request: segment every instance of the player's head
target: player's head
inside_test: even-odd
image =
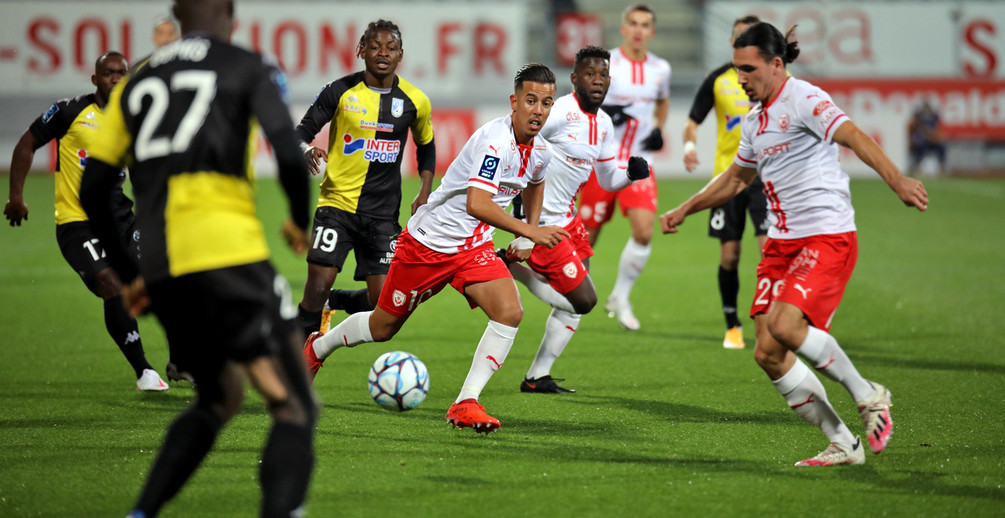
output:
[[[646,5],[642,4],[634,4],[627,7],[622,14],[622,22],[620,28],[621,33],[624,39],[623,45],[632,50],[639,51],[646,51],[650,40],[654,37],[656,16],[652,9]]]
[[[380,19],[370,23],[361,37],[357,46],[357,56],[364,59],[366,73],[380,82],[395,75],[397,67],[403,57],[402,38],[398,26],[391,21]]]
[[[575,93],[581,107],[586,111],[594,114],[603,102],[610,85],[609,65],[610,53],[605,49],[594,46],[587,46],[578,51],[575,58],[574,67],[571,77]]]
[[[152,41],[157,48],[177,40],[180,36],[178,28],[174,20],[169,16],[159,16],[154,23],[152,37]]]
[[[761,20],[756,15],[748,15],[734,20],[733,26],[730,39],[730,45],[732,45],[738,36],[744,32],[752,25],[760,22]]]
[[[781,86],[787,77],[786,64],[791,63],[799,54],[798,44],[795,40],[795,26],[791,27],[784,36],[771,24],[760,22],[752,25],[735,39],[733,45],[734,50],[732,63],[738,73],[738,79],[750,100],[756,102],[768,102]]]
[[[533,63],[525,65],[518,70],[514,80],[514,94],[510,95],[514,133],[519,143],[529,145],[544,125],[550,113],[556,91],[554,74],[548,67],[542,64]]]
[[[92,82],[97,88],[96,93],[100,100],[101,106],[108,100],[111,90],[122,78],[128,72],[128,64],[124,56],[120,53],[116,51],[108,51],[98,57],[95,63],[95,71],[91,78]]]
[[[234,6],[233,0],[175,0],[172,12],[175,18],[179,21],[183,35],[192,32],[207,32],[221,39],[229,41],[233,26]]]

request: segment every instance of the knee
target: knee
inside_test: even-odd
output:
[[[797,348],[799,344],[796,338],[798,327],[781,313],[771,313],[768,317],[767,325],[768,331],[774,340],[786,348],[791,349]]]
[[[374,342],[385,342],[394,337],[400,328],[400,326],[387,323],[383,324],[375,324],[371,325],[371,336]]]
[[[596,291],[579,296],[570,301],[576,313],[581,315],[589,313],[596,305],[598,301]]]
[[[492,319],[497,322],[512,327],[518,327],[523,318],[523,307],[518,303],[509,305],[501,311],[495,314]]]
[[[632,239],[639,245],[642,246],[649,246],[652,238],[653,232],[651,227],[640,229],[636,229],[633,233]]]
[[[121,283],[116,273],[110,268],[105,268],[94,275],[94,290],[97,295],[103,299],[109,299],[121,295]]]

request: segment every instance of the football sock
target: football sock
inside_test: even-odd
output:
[[[476,349],[472,363],[455,403],[469,398],[478,399],[480,393],[491,377],[502,365],[515,339],[517,328],[509,326],[490,320]]]
[[[572,314],[575,310],[572,305],[565,296],[556,290],[546,281],[529,267],[518,263],[512,263],[507,266],[515,279],[526,286],[531,293],[554,308],[560,309]]]
[[[739,287],[739,278],[737,270],[726,270],[720,266],[718,269],[718,283],[722,304],[722,308],[726,321],[727,329],[742,326],[737,314],[737,302]]]
[[[810,363],[814,368],[827,376],[831,379],[840,383],[848,390],[855,402],[867,399],[875,393],[875,388],[861,376],[844,351],[830,334],[820,329],[810,326],[805,341],[795,352]]]
[[[830,442],[851,447],[854,442],[854,437],[827,400],[826,392],[819,380],[806,365],[797,359],[794,365],[787,373],[777,380],[772,381],[775,387],[785,398],[790,407],[806,422],[819,428],[828,438]]]
[[[650,257],[651,245],[641,245],[630,236],[620,256],[618,268],[618,274],[610,296],[611,299],[627,301],[631,291]]]
[[[527,374],[527,379],[535,379],[550,374],[551,368],[573,336],[579,324],[581,315],[569,313],[558,309],[553,309],[546,322],[545,333],[536,356]]]
[[[259,474],[263,494],[261,517],[294,517],[293,511],[302,505],[305,499],[314,462],[314,455],[312,441],[312,427],[296,425],[277,421],[273,426],[262,455]]]
[[[373,338],[369,326],[369,318],[373,311],[367,311],[350,315],[332,329],[314,341],[313,346],[318,359],[323,360],[329,356],[337,349],[344,346],[351,347],[364,343],[372,342]]]
[[[311,333],[320,330],[322,311],[311,312],[304,309],[302,305],[298,305],[298,312],[297,321],[302,327],[306,336],[310,336]]]
[[[132,318],[123,305],[123,301],[121,295],[104,300],[104,318],[106,329],[134,370],[137,379],[141,377],[144,369],[153,369],[146,359],[136,320]]]
[[[343,311],[349,314],[372,310],[374,309],[369,300],[368,290],[364,288],[356,290],[331,290],[328,300],[328,306],[330,309]]]
[[[149,473],[139,500],[134,508],[154,517],[162,505],[173,497],[189,478],[212,447],[223,424],[213,412],[205,408],[192,406],[177,417],[169,427],[158,455]]]

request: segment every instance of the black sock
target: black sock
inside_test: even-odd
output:
[[[137,378],[141,377],[144,369],[153,368],[146,360],[136,320],[132,318],[123,306],[122,296],[118,296],[104,300],[104,318],[107,331],[116,343],[123,354],[134,370]]]
[[[369,300],[368,291],[366,288],[355,290],[332,290],[329,296],[329,306],[331,309],[343,311],[349,314],[365,311],[369,311],[374,309]]]
[[[163,443],[147,478],[141,496],[135,507],[150,516],[155,516],[162,506],[176,494],[192,474],[212,447],[222,426],[221,422],[212,411],[194,405],[179,415],[169,427]]]
[[[292,511],[302,505],[305,499],[314,462],[311,426],[300,426],[288,423],[277,422],[273,426],[262,455],[260,466],[260,481],[263,493],[261,517],[291,517]]]
[[[314,312],[306,311],[303,307],[298,305],[298,315],[297,319],[304,331],[305,336],[309,336],[312,333],[320,330],[321,319],[322,315],[321,311]]]
[[[731,328],[741,326],[737,313],[737,300],[739,288],[738,270],[726,270],[720,266],[718,270],[718,282],[723,312],[725,317],[727,328]]]

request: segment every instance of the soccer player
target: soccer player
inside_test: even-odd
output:
[[[435,166],[435,154],[430,102],[423,92],[395,73],[403,55],[401,32],[394,23],[383,19],[371,23],[358,42],[357,55],[365,61],[365,69],[332,82],[323,88],[296,128],[312,173],[320,174],[319,158],[327,161],[307,256],[308,274],[299,308],[299,319],[307,335],[320,329],[324,307],[353,313],[372,309],[379,295],[394,252],[393,244],[401,229],[398,219],[401,200],[401,164],[408,131],[412,131],[421,181],[420,191],[412,205],[413,213],[429,197]],[[367,281],[365,290],[330,290],[350,251],[354,249],[356,261],[355,281]],[[325,124],[330,122],[328,152],[308,145]]]
[[[28,219],[28,208],[23,199],[23,187],[36,151],[55,138],[58,143],[58,165],[55,177],[55,206],[56,238],[63,256],[91,292],[103,300],[106,329],[135,372],[137,391],[166,391],[169,387],[146,359],[136,320],[123,307],[121,286],[105,256],[103,248],[108,244],[98,240],[88,226],[88,218],[80,204],[79,193],[82,171],[97,140],[105,117],[104,111],[111,90],[127,72],[128,66],[122,54],[112,51],[101,55],[95,62],[95,71],[90,80],[97,87],[94,93],[57,101],[26,130],[14,148],[10,169],[10,191],[4,214],[12,226],[19,226]],[[111,188],[118,231],[115,238],[129,244],[130,253],[139,254],[139,232],[135,230],[132,202],[123,192],[125,172],[119,171]]]
[[[588,262],[593,253],[582,221],[576,210],[576,197],[594,169],[600,185],[607,191],[618,191],[636,180],[640,181],[650,176],[649,166],[643,159],[634,156],[626,167],[617,167],[614,132],[609,116],[600,109],[610,83],[609,66],[610,52],[599,47],[585,47],[577,52],[571,80],[575,91],[557,99],[552,107],[552,113],[539,134],[551,143],[554,155],[548,167],[540,225],[555,225],[564,228],[572,236],[552,248],[534,245],[526,266],[517,262],[509,262],[510,272],[534,294],[554,307],[546,322],[545,333],[536,356],[520,386],[521,392],[556,393],[575,392],[559,385],[550,374],[551,368],[578,328],[581,316],[591,310],[597,302],[596,290],[588,272]],[[519,238],[507,249],[507,260],[514,260],[519,247],[531,245],[526,238]]]
[[[130,162],[137,200],[137,226],[143,230],[143,252],[137,268],[117,247],[107,246],[109,259],[127,286],[134,311],[143,312],[147,302],[165,329],[171,353],[195,376],[197,399],[172,422],[130,517],[151,518],[179,491],[211,449],[221,429],[242,407],[245,377],[260,394],[273,421],[258,467],[262,492],[261,517],[299,516],[313,466],[313,431],[317,410],[299,350],[304,338],[294,319],[296,314],[289,285],[272,267],[262,225],[256,215],[255,192],[246,157],[253,128],[259,125],[271,143],[278,163],[280,180],[290,202],[292,219],[304,233],[309,220],[309,190],[307,170],[282,91],[287,81],[280,71],[257,54],[230,44],[234,4],[228,0],[175,0],[173,12],[181,23],[183,38],[158,49],[113,91],[99,141],[83,175],[81,197],[98,237],[115,236],[106,194],[122,164]]]
[[[624,38],[621,46],[611,51],[610,67],[611,83],[603,108],[614,123],[618,166],[626,167],[631,156],[639,156],[650,162],[653,151],[661,150],[664,144],[661,130],[668,116],[671,68],[668,62],[647,51],[647,47],[655,32],[655,15],[649,7],[637,3],[625,9],[622,16],[621,32]],[[584,186],[580,200],[580,214],[588,231],[591,245],[595,246],[602,226],[609,221],[613,213],[615,199],[629,220],[632,234],[620,255],[616,282],[604,306],[610,316],[616,316],[620,325],[627,330],[638,330],[640,326],[629,301],[631,290],[649,259],[658,195],[655,179],[651,176],[644,181],[637,182],[617,193],[607,192],[593,178]]]
[[[745,344],[737,307],[739,284],[738,264],[740,259],[741,241],[745,226],[745,212],[749,212],[760,251],[768,237],[767,204],[760,179],[755,177],[750,186],[721,206],[711,208],[708,235],[720,239],[720,262],[718,270],[718,285],[727,329],[722,346],[729,349],[743,349]],[[709,74],[702,83],[693,103],[683,134],[684,163],[687,172],[692,172],[700,164],[695,150],[698,127],[714,107],[717,117],[717,139],[713,174],[721,173],[733,162],[740,139],[740,122],[750,107],[750,102],[737,81],[737,72],[731,63],[726,63]],[[747,16],[734,21],[730,43],[751,25],[760,21],[756,16]]]
[[[446,172],[439,187],[429,196],[428,203],[418,208],[399,237],[392,262],[375,310],[352,314],[325,334],[315,333],[308,338],[304,351],[309,371],[315,375],[322,362],[338,348],[391,339],[419,305],[449,284],[465,296],[472,308],[480,307],[490,320],[475,352],[473,362],[458,397],[445,416],[456,427],[471,427],[477,432],[489,433],[500,426],[499,420],[487,414],[477,399],[493,373],[501,367],[513,343],[523,313],[518,290],[503,260],[496,255],[491,238],[496,227],[527,238],[535,244],[554,247],[570,234],[558,226],[539,226],[546,168],[552,156],[549,144],[538,134],[548,118],[555,96],[555,76],[545,65],[528,64],[518,71],[510,100],[513,113],[485,124],[469,139]],[[504,209],[522,192],[526,214],[526,223],[506,213]],[[518,260],[525,260],[530,254],[529,248],[519,250]]]
[[[844,385],[857,404],[871,450],[878,454],[885,449],[893,431],[890,413],[890,391],[883,385],[864,379],[828,329],[857,259],[857,237],[847,175],[840,168],[837,143],[852,149],[859,158],[875,170],[905,204],[926,211],[929,199],[922,183],[902,175],[874,140],[861,131],[821,88],[788,75],[786,68],[800,53],[791,28],[785,36],[769,23],[756,23],[735,39],[732,63],[738,72],[738,79],[749,99],[757,104],[743,120],[739,147],[734,162],[697,194],[660,217],[663,233],[675,233],[686,216],[721,204],[761,176],[771,210],[768,237],[757,273],[757,289],[751,310],[756,332],[755,359],[797,415],[822,430],[832,443],[817,456],[798,462],[796,466],[826,466],[866,462],[860,438],[853,435],[828,401],[823,385],[797,355],[828,377]]]

